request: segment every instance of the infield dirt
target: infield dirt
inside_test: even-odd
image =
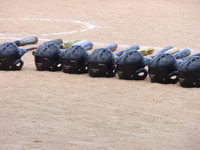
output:
[[[133,81],[119,80],[118,76],[111,78],[90,78],[88,74],[76,75],[68,74],[61,72],[36,71],[32,52],[27,52],[22,58],[24,65],[21,71],[0,71],[1,88],[0,93],[0,150],[91,150],[95,149],[104,150],[196,150],[200,149],[200,107],[199,88],[183,88],[178,84],[166,84],[151,83],[149,77],[141,81]],[[181,49],[188,48],[193,49],[192,53],[200,52],[199,28],[200,26],[200,0],[172,0],[168,1],[164,0],[125,0],[121,1],[101,0],[96,1],[92,0],[85,1],[59,0],[36,0],[32,1],[20,0],[1,0],[0,21],[0,43],[9,42],[13,41],[17,39],[36,35],[39,39],[37,46],[49,39],[61,38],[65,41],[80,39],[94,42],[94,46],[93,50],[114,42],[119,45],[117,51],[121,50],[129,45],[151,46],[156,47],[155,53],[159,47],[164,47],[170,45]],[[28,49],[31,45],[22,47]],[[90,28],[92,24],[94,28]]]

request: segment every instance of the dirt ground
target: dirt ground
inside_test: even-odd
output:
[[[111,78],[93,78],[88,76],[88,74],[78,75],[72,75],[61,72],[36,71],[32,52],[27,52],[22,58],[24,65],[21,71],[0,71],[1,88],[0,93],[0,150],[7,150],[126,150],[200,150],[200,101],[199,88],[184,88],[180,87],[179,83],[166,85],[155,83],[151,83],[149,77],[141,81],[133,81],[119,80],[118,76]],[[200,33],[199,26],[200,28],[200,0],[194,0],[117,0],[90,0],[86,1],[82,0],[77,1],[67,0],[36,0],[32,1],[20,0],[1,0],[0,4],[1,8],[0,13],[0,43],[16,41],[15,40],[35,35],[39,38],[38,45],[50,39],[61,38],[65,41],[80,39],[94,42],[94,46],[93,50],[114,42],[118,44],[118,51],[128,46],[137,44],[141,46],[151,46],[159,48],[171,45],[180,49],[187,48],[193,49],[192,53],[200,52],[200,41],[199,37]],[[27,45],[22,48],[27,48],[32,47],[32,45]]]

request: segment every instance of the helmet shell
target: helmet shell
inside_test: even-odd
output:
[[[37,49],[33,54],[35,57],[35,64],[38,71],[42,71],[46,70],[51,71],[57,71],[61,70],[61,65],[62,67],[60,56],[60,50],[58,46],[56,44],[52,43],[45,43]]]
[[[181,62],[181,63],[178,68],[178,77],[180,85],[180,86],[185,87],[200,87],[200,57],[192,56],[189,57]]]
[[[116,73],[115,68],[117,67],[115,66],[116,60],[114,54],[108,49],[104,48],[100,48],[93,51],[93,52],[89,54],[88,59],[88,68],[89,76],[94,77],[114,77]]]
[[[86,49],[81,46],[77,45],[72,45],[74,46],[71,46],[64,51],[61,56],[62,59],[67,59],[79,61],[86,61],[88,56],[88,54],[86,50]]]
[[[177,74],[178,76],[177,67],[177,62],[175,58],[170,54],[165,53],[161,53],[157,55],[150,61],[150,62],[148,66],[149,68],[149,76],[151,80],[151,82],[166,83],[164,84],[173,83],[177,83],[178,79]],[[174,77],[176,78],[173,78]]]
[[[141,68],[145,66],[145,59],[143,55],[139,52],[136,50],[131,50],[129,51],[128,51],[122,54],[117,60],[116,64],[121,65],[126,65],[130,66],[131,65],[135,67],[136,68]]]
[[[74,73],[76,74],[87,73],[87,62],[88,54],[86,50],[82,46],[76,45],[74,45],[70,47],[63,52],[61,56],[63,65],[62,67],[62,71],[66,73]]]
[[[5,42],[7,43],[0,44],[0,56],[3,57],[18,59],[20,58],[19,51],[19,50],[16,44],[9,42]]]
[[[88,56],[88,62],[95,62],[99,63],[106,64],[114,65],[116,62],[116,60],[114,54],[108,49],[104,48],[100,48],[95,50]]]
[[[144,70],[145,63],[145,59],[143,55],[139,52],[135,50],[131,50],[126,52],[125,52],[118,58],[116,63],[117,65],[117,72],[120,79],[137,80],[144,80],[146,78],[147,74],[147,72],[145,68]],[[141,73],[143,73],[143,75],[138,75]]]
[[[153,68],[162,69],[166,70],[173,71],[177,70],[177,63],[175,58],[170,54],[164,53],[160,53],[160,54],[154,57],[150,62],[148,66]]]
[[[60,50],[58,46],[56,44],[52,43],[45,43],[43,44],[35,51],[34,56],[36,56],[48,58],[53,58],[57,59],[55,58],[59,59],[60,57]]]
[[[2,44],[0,44],[0,70],[20,70],[22,67],[24,63],[21,59],[21,55],[19,53],[20,51],[16,44],[10,42],[6,42]]]

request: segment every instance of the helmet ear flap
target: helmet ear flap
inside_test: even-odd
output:
[[[149,75],[151,82],[154,82],[168,84],[174,84],[178,82],[178,71],[169,71],[162,69],[157,68],[149,67]]]
[[[133,75],[136,70],[134,67],[125,65],[117,64],[117,70],[116,68],[117,72],[117,73],[119,77],[119,79],[123,79],[132,80],[133,79],[132,75],[132,73]]]
[[[116,66],[115,65],[111,65],[108,70],[108,76],[110,77],[114,77],[116,74]]]
[[[70,73],[74,74],[73,73],[77,74],[81,74],[86,73],[88,72],[87,67],[87,63],[83,61],[79,61],[68,59],[63,59],[63,64],[62,71],[66,73]]]
[[[180,86],[185,87],[200,87],[200,74],[193,73],[189,73],[181,71],[179,71],[178,78],[180,85]]]
[[[132,76],[134,80],[144,80],[147,76],[148,75],[148,71],[145,69],[143,68],[141,68],[137,70]],[[141,74],[143,75],[140,75]]]
[[[21,59],[19,59],[15,61],[11,66],[11,70],[21,70],[22,67],[24,63]]]
[[[21,69],[23,66],[24,62],[20,59],[15,60],[15,59],[8,58],[4,58],[0,57],[0,70],[21,70]]]
[[[119,78],[119,79],[134,80],[144,80],[147,76],[148,75],[148,71],[146,69],[142,68],[140,68],[138,69],[132,66],[121,65],[117,65],[117,71]]]
[[[57,60],[57,61],[53,63],[54,64],[50,67],[52,70],[53,71],[60,71],[62,69],[62,65],[61,60]]]
[[[51,71],[60,71],[62,67],[62,65],[61,60],[58,59],[48,58],[37,56],[35,56],[35,64],[38,71],[42,71],[46,70]]]
[[[165,81],[167,82],[165,83],[170,83],[174,84],[178,82],[178,71],[174,71],[170,73],[168,75],[162,79]]]
[[[96,62],[89,62],[88,66],[88,70],[89,76],[94,77],[114,77],[116,74],[115,65],[108,65]]]
[[[196,87],[200,87],[200,78],[198,78],[194,83],[194,84]]]
[[[178,78],[180,85],[180,86],[185,87],[200,87],[200,57],[192,56],[190,57],[189,57],[181,62],[181,63],[178,68]]]

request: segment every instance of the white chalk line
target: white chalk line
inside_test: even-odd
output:
[[[41,36],[58,35],[69,34],[73,34],[79,32],[84,32],[88,30],[91,30],[97,27],[97,26],[91,24],[86,22],[78,21],[71,21],[63,19],[50,19],[34,18],[36,19],[32,18],[0,18],[0,21],[9,20],[19,20],[24,21],[28,20],[35,21],[51,21],[70,22],[80,24],[86,26],[86,28],[78,30],[75,30],[68,32],[51,33],[47,34],[41,34]],[[0,33],[0,36],[5,36],[3,37],[0,37],[0,39],[6,39],[19,40],[23,38],[21,38],[11,37],[15,35],[10,34]],[[107,44],[106,43],[102,43],[94,42],[93,41],[94,45],[98,45],[102,46]],[[39,38],[39,40],[45,41],[49,41],[53,39],[47,39]],[[132,45],[118,45],[119,47],[123,47],[125,48],[130,46]],[[155,49],[160,49],[164,47],[156,47],[152,46]],[[143,48],[150,47],[150,46],[140,46],[140,48]],[[197,50],[191,49],[192,51],[196,51],[197,53]],[[6,36],[10,36],[9,37],[5,37]]]
[[[81,32],[85,32],[85,31],[93,29],[97,27],[97,26],[94,25],[87,22],[77,21],[71,21],[63,19],[46,19],[34,18],[36,19],[32,18],[7,18],[3,19],[5,18],[0,18],[0,21],[16,20],[21,21],[52,21],[59,22],[57,21],[64,22],[70,22],[75,24],[79,24],[85,26],[83,29],[78,29],[67,32],[63,32],[51,33],[41,34],[40,36],[58,35],[75,34],[73,33]],[[0,33],[0,35],[5,36],[15,36],[11,34]],[[10,38],[10,39],[12,38],[8,37],[6,38]],[[0,38],[2,38],[1,36]]]

